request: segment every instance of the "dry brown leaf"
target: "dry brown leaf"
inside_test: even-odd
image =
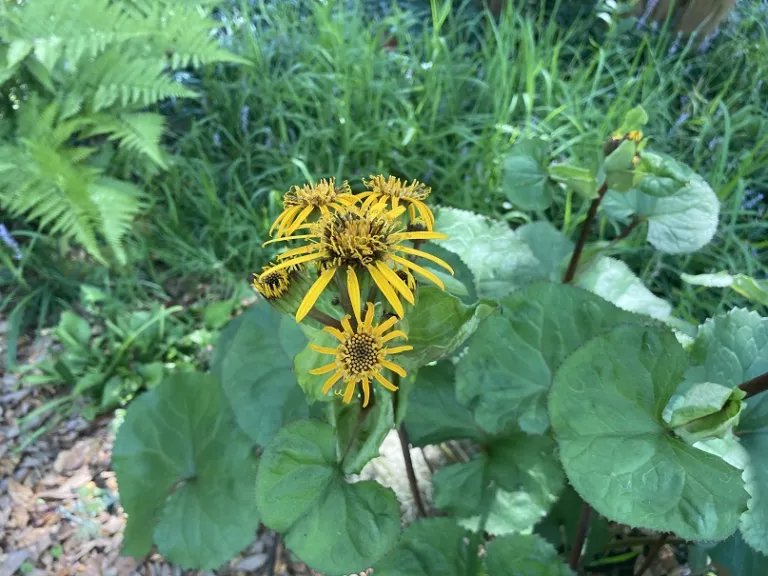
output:
[[[87,465],[81,468],[65,481],[57,488],[38,492],[37,497],[44,499],[55,499],[64,500],[69,499],[75,496],[75,491],[79,488],[90,482],[92,478],[92,473]]]
[[[29,510],[29,509],[33,508],[35,496],[33,490],[21,483],[13,479],[9,479],[7,485],[9,494],[15,503]]]
[[[71,449],[62,451],[58,455],[54,464],[54,470],[59,474],[76,470],[86,464],[90,463],[93,458],[99,453],[100,447],[100,443],[98,438],[88,438],[77,441]]]

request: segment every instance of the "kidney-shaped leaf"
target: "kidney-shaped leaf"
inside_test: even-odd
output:
[[[502,166],[502,174],[504,191],[511,202],[521,209],[526,210],[544,210],[552,203],[555,186],[549,177],[547,166],[548,162],[549,144],[543,140],[533,139],[527,139],[516,142],[503,161]]]
[[[269,527],[284,534],[286,545],[306,563],[317,570],[329,574],[346,574],[367,569],[394,545],[400,529],[399,508],[394,493],[374,482],[369,481],[347,484],[339,462],[341,457],[333,427],[318,421],[306,420],[292,423],[281,430],[266,448],[259,468],[256,496],[263,521]]]
[[[487,319],[474,334],[467,353],[457,364],[456,387],[458,400],[473,410],[478,423],[490,433],[500,433],[509,428],[519,428],[530,434],[542,434],[550,425],[546,409],[546,398],[554,372],[563,359],[587,339],[618,324],[643,321],[642,317],[619,309],[585,290],[568,285],[543,283],[530,286],[503,299],[501,310]]]
[[[129,517],[123,540],[125,554],[140,558],[150,552],[153,538],[165,558],[186,568],[211,569],[225,562],[252,541],[259,521],[254,494],[256,475],[256,460],[252,453],[250,440],[237,426],[218,382],[213,376],[192,373],[172,376],[155,389],[140,396],[131,403],[116,439],[112,457],[119,484],[121,503]]]
[[[294,358],[308,342],[298,325],[291,317],[283,315],[273,309],[262,299],[228,325],[221,334],[213,360],[213,371],[219,378],[240,426],[257,444],[265,445],[281,426],[291,421],[307,417],[309,411],[293,370]]]
[[[453,521],[447,518],[433,518],[411,524],[404,532],[399,542],[375,567],[375,576],[465,576],[467,568],[468,547],[464,540],[469,534]]]
[[[560,448],[561,460],[571,484],[586,501],[607,518],[634,526],[675,533],[689,540],[722,539],[732,534],[746,505],[747,495],[739,471],[716,456],[690,446],[671,435],[662,418],[662,411],[676,390],[688,365],[688,356],[670,331],[627,324],[596,337],[572,354],[557,370],[549,400],[550,417]]]

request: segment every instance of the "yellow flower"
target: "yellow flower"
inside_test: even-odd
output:
[[[323,179],[316,185],[295,186],[284,196],[283,203],[284,210],[273,223],[270,229],[270,236],[277,227],[277,237],[290,236],[312,216],[318,213],[325,215],[329,214],[329,208],[339,209],[343,206],[349,206],[354,204],[356,200],[350,189],[349,184],[345,181],[341,187],[335,187],[335,177],[328,180]]]
[[[323,329],[335,336],[340,341],[336,348],[323,347],[311,344],[311,348],[320,353],[335,356],[335,361],[327,365],[308,371],[313,375],[332,373],[321,388],[324,395],[341,379],[346,383],[343,398],[344,403],[349,403],[354,395],[357,383],[361,384],[363,395],[363,408],[368,405],[370,397],[370,383],[375,380],[390,392],[399,389],[380,373],[386,368],[402,377],[406,376],[405,370],[387,359],[388,356],[411,350],[412,346],[405,345],[389,348],[385,347],[386,343],[396,338],[408,339],[406,334],[401,329],[384,334],[398,322],[397,317],[391,317],[377,326],[373,325],[374,305],[368,301],[365,319],[357,322],[357,329],[353,330],[349,315],[342,319],[343,331],[329,326]],[[355,307],[355,315],[360,316],[360,309]]]
[[[627,139],[632,141],[636,143],[638,143],[643,139],[643,135],[642,131],[634,130],[629,132],[626,136]]]
[[[281,269],[271,270],[270,266],[263,267],[264,272],[261,275],[253,274],[252,285],[262,296],[269,300],[282,297],[288,290],[290,286],[290,275],[292,271],[287,268]]]
[[[431,192],[431,188],[413,179],[410,185],[391,175],[385,180],[383,175],[377,176],[370,176],[370,180],[363,182],[369,190],[358,195],[357,199],[364,199],[363,208],[380,203],[390,204],[393,210],[398,208],[400,200],[408,204],[410,220],[414,221],[418,213],[426,225],[428,230],[432,230],[434,225],[434,216],[429,207],[423,202]]]
[[[399,296],[414,304],[413,290],[392,270],[394,266],[399,265],[429,280],[444,290],[444,284],[435,274],[411,261],[408,257],[420,257],[433,262],[453,273],[449,265],[433,255],[402,244],[406,241],[418,240],[447,239],[446,235],[431,231],[406,231],[396,217],[403,212],[403,207],[387,213],[383,212],[383,203],[365,209],[354,207],[342,208],[323,217],[311,225],[309,234],[283,238],[278,240],[302,239],[308,241],[306,245],[286,251],[277,257],[282,262],[268,270],[264,274],[299,264],[314,262],[320,274],[318,278],[306,294],[296,314],[297,321],[301,321],[311,309],[322,292],[331,281],[339,269],[345,268],[348,294],[354,310],[359,310],[361,300],[358,273],[366,271],[400,318],[404,317],[404,309]]]

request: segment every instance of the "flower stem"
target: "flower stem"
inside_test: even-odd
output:
[[[563,278],[563,283],[570,283],[573,279],[580,259],[588,237],[590,226],[596,215],[599,206],[607,190],[607,183],[604,183],[597,191],[598,196],[594,199],[590,205],[589,210],[566,272]]]
[[[485,495],[485,500],[477,531],[470,536],[469,547],[469,556],[466,574],[469,576],[474,576],[478,573],[479,551],[480,545],[485,541],[485,527],[488,521],[496,496],[496,486],[490,488],[490,492]]]
[[[410,452],[410,444],[406,427],[404,423],[401,423],[397,430],[404,459],[406,471],[411,492],[419,517],[427,517],[426,511],[422,500]],[[399,389],[394,395],[393,401],[395,414],[398,414],[399,394]],[[392,372],[393,384],[399,388],[400,386],[400,376]]]
[[[586,539],[590,521],[591,511],[590,505],[584,502],[582,506],[581,514],[572,546],[570,552],[568,562],[569,566],[574,572],[578,572],[578,566],[581,555]]]
[[[635,576],[642,576],[649,569],[656,559],[661,549],[669,536],[669,533],[664,533],[652,544],[644,561],[640,568],[635,574]]]
[[[314,307],[309,311],[308,316],[326,326],[329,326],[341,330],[342,326],[340,322],[327,314],[318,310]]]
[[[765,373],[750,380],[740,385],[739,388],[746,393],[745,399],[758,394],[768,391],[768,372]]]

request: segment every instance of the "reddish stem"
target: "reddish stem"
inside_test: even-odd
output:
[[[570,283],[574,277],[584,248],[588,237],[591,224],[595,217],[599,206],[608,188],[605,182],[597,191],[598,196],[594,199],[590,205],[588,213],[566,272],[563,278],[563,283]]]
[[[768,372],[748,381],[740,385],[739,388],[746,393],[745,399],[755,395],[759,394],[768,390]]]

